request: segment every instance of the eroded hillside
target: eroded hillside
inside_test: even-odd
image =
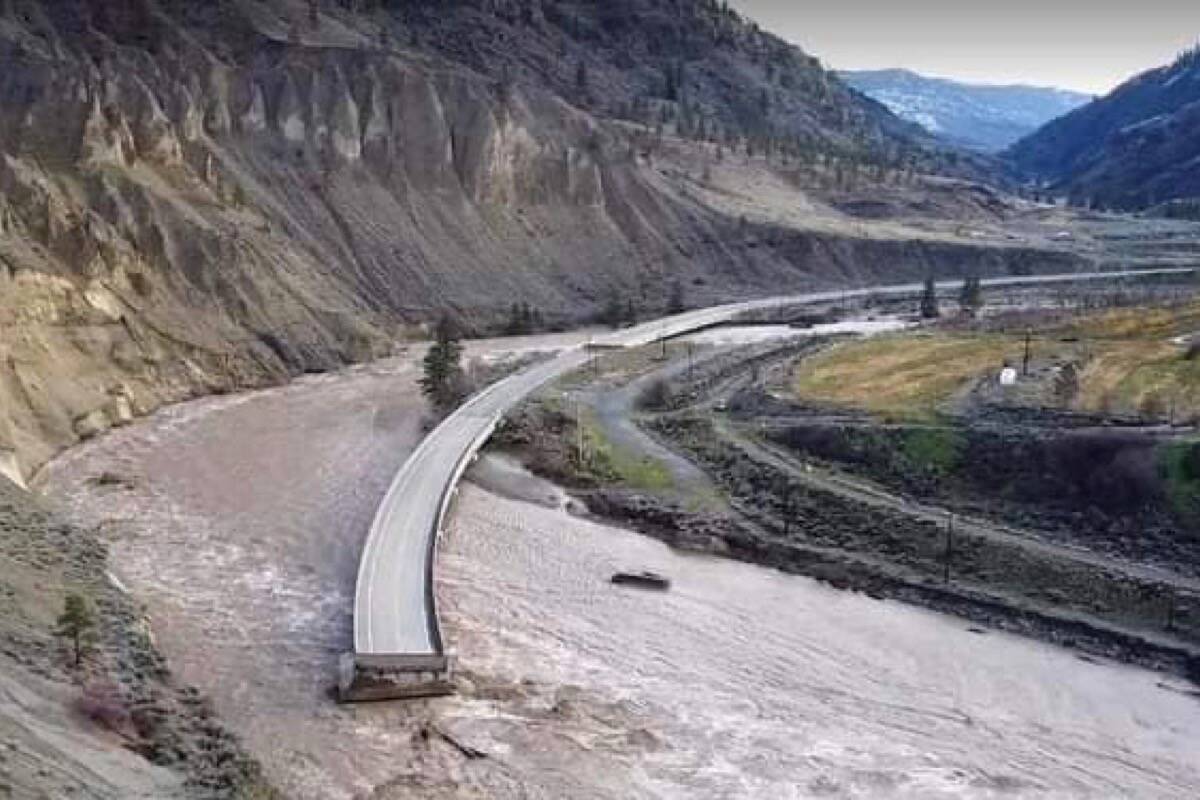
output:
[[[425,2],[350,10],[342,4],[232,0],[211,4],[123,0],[12,0],[0,6],[0,450],[0,468],[19,480],[64,446],[172,400],[266,383],[371,357],[390,349],[399,327],[450,309],[484,331],[518,298],[540,308],[551,323],[567,324],[592,314],[616,290],[650,313],[665,307],[670,283],[684,282],[690,303],[839,283],[911,279],[928,273],[1062,271],[1093,262],[1042,240],[966,229],[967,222],[997,226],[1019,211],[1013,201],[964,181],[923,176],[934,164],[887,111],[850,92],[809,58],[707,2],[630,4],[643,22],[631,62],[622,62],[615,32],[602,33],[606,4],[458,3],[439,16]],[[678,49],[656,42],[668,9],[674,9]],[[673,68],[674,100],[663,85],[663,63]],[[738,105],[758,93],[759,117]]]

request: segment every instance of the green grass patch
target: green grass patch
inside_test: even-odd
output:
[[[902,454],[912,465],[933,475],[940,476],[952,473],[960,463],[966,444],[961,434],[951,428],[915,428],[905,432],[902,443]]]
[[[610,443],[599,426],[586,412],[582,421],[584,436],[584,445],[587,470],[594,475],[609,480],[615,480],[628,487],[649,492],[665,491],[674,488],[673,477],[667,467],[655,459],[630,453]]]
[[[1200,440],[1196,440],[1169,444],[1163,449],[1162,462],[1168,496],[1175,512],[1190,524],[1200,524]]]

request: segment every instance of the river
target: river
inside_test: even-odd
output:
[[[38,484],[77,521],[98,527],[111,544],[113,571],[146,606],[157,640],[179,677],[199,687],[291,798],[428,798],[1187,797],[1200,796],[1200,704],[1179,682],[1137,669],[1083,661],[1070,651],[998,633],[976,633],[960,620],[835,590],[812,581],[745,564],[674,553],[656,541],[477,487],[465,487],[438,562],[438,593],[464,680],[459,696],[427,702],[344,707],[329,700],[338,653],[350,647],[354,566],[367,525],[392,473],[416,443],[420,416],[415,355],[271,390],[183,404],[74,449],[49,467]],[[673,591],[657,595],[610,585],[613,570],[655,568],[674,579]],[[530,478],[516,479],[505,469],[506,493],[524,481],[542,502],[562,495]],[[94,480],[107,471],[121,482]]]

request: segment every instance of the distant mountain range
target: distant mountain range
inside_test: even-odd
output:
[[[895,69],[878,71],[843,71],[838,75],[852,87],[884,105],[899,117],[918,124],[946,140],[966,147],[993,152],[1003,150],[1052,120],[1083,105],[1093,98],[1087,95],[1058,89],[1023,86],[972,85],[945,79],[926,77],[907,70]]]
[[[1013,147],[1007,155],[1025,175],[1043,181],[1078,203],[1127,210],[1200,199],[1200,47],[1180,57],[1174,64],[1138,75],[1108,95],[1053,122]]]

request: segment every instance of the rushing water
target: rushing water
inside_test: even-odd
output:
[[[358,547],[391,475],[416,442],[420,413],[414,362],[400,361],[303,381],[281,389],[182,405],[81,446],[50,467],[42,484],[80,523],[97,524],[112,543],[113,569],[147,607],[160,643],[178,676],[203,690],[291,798],[534,798],[1061,797],[1200,797],[1200,703],[1182,687],[1146,671],[1083,661],[1068,651],[997,633],[975,633],[959,620],[835,590],[802,578],[729,561],[674,553],[655,541],[570,516],[559,493],[504,463],[477,478],[541,505],[507,499],[467,486],[438,559],[438,594],[465,681],[460,695],[426,704],[338,707],[328,698],[338,654],[351,644],[351,601]],[[675,580],[672,591],[657,595],[610,585],[613,570],[655,568]],[[419,735],[426,723],[485,755],[471,760],[437,736]],[[107,470],[130,479],[128,487],[93,480]]]
[[[812,797],[1196,797],[1200,791],[1200,702],[1151,672],[1082,660],[1068,651],[1009,635],[972,630],[965,622],[902,605],[838,591],[806,579],[731,561],[679,554],[647,538],[570,518],[564,512],[506,501],[474,489],[467,492],[441,561],[442,595],[462,662],[472,670],[541,686],[581,686],[580,708],[605,709],[586,733],[588,745],[561,753],[560,769],[594,777],[588,795],[613,796],[789,798]],[[610,585],[613,571],[646,568],[668,574],[675,584],[665,595]],[[495,742],[482,738],[482,749],[506,750],[513,761],[535,767],[526,754],[507,750],[513,731],[497,723]],[[566,781],[565,792],[582,790]]]

